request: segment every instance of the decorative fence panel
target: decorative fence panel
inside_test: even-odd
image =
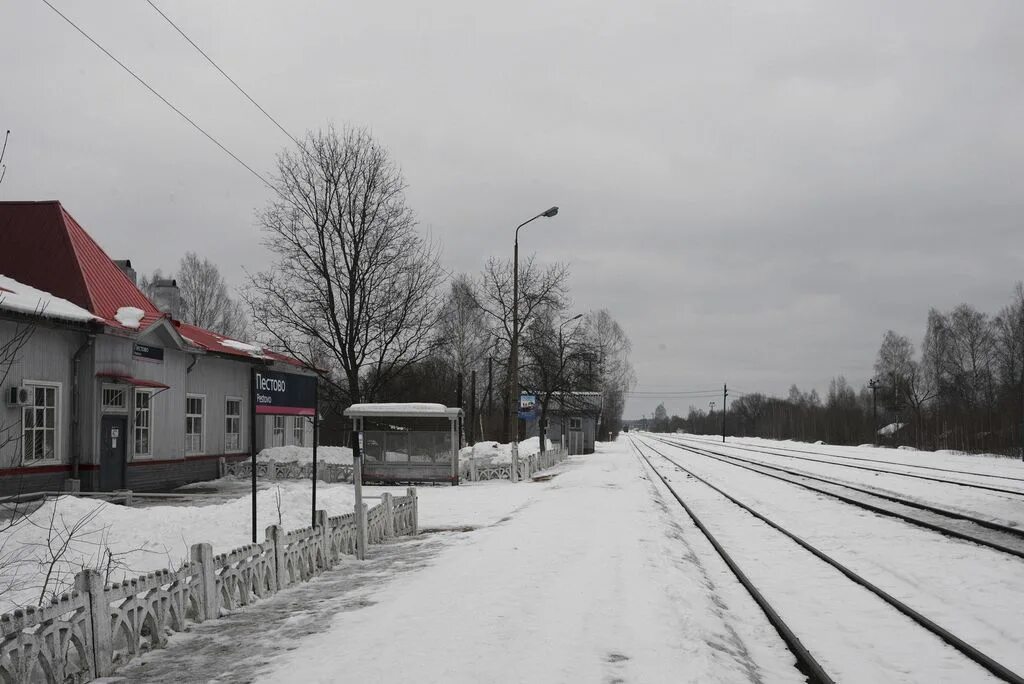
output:
[[[469,458],[460,459],[460,477],[467,481],[512,480],[513,467],[511,463],[491,463],[486,459]],[[529,480],[535,473],[552,467],[564,461],[568,456],[567,450],[560,448],[549,450],[542,454],[533,454],[521,457],[519,461],[518,477],[519,481]]]
[[[0,682],[18,684],[81,682],[109,675],[144,651],[165,646],[168,634],[248,605],[332,567],[356,551],[357,523],[354,513],[329,518],[325,511],[317,511],[317,526],[286,532],[276,525],[267,528],[265,541],[214,556],[210,544],[196,544],[191,547],[191,560],[175,571],[163,570],[108,586],[96,570],[85,570],[76,576],[75,589],[53,600],[49,606],[31,607],[0,615]],[[415,535],[418,531],[418,501],[415,489],[410,487],[404,497],[385,495],[382,503],[367,511],[368,543],[380,543],[395,535]]]
[[[312,479],[312,464],[294,461],[286,462],[270,461],[256,461],[257,478],[274,480],[281,479],[308,480]],[[353,465],[349,464],[325,463],[320,462],[317,467],[317,479],[326,483],[347,482],[352,482]],[[245,479],[251,478],[252,466],[250,459],[232,461],[222,458],[220,462],[220,473],[222,477],[230,476]]]

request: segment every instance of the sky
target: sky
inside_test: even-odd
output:
[[[367,126],[401,165],[420,225],[441,243],[446,269],[477,273],[489,256],[511,256],[514,226],[554,204],[561,213],[522,229],[521,250],[570,265],[574,312],[607,308],[631,337],[638,392],[676,392],[721,387],[784,394],[791,384],[824,392],[831,377],[842,374],[856,387],[867,381],[882,334],[891,327],[919,344],[929,307],[948,309],[964,301],[993,314],[1009,301],[1015,282],[1023,278],[1024,166],[1024,5],[1016,0],[663,2],[564,1],[308,2],[153,0],[214,60],[295,136],[330,124]],[[0,200],[59,199],[113,258],[130,258],[138,271],[171,270],[187,249],[216,261],[234,287],[269,264],[255,215],[271,198],[266,186],[158,100],[39,0],[10,0],[0,5],[0,132],[11,129]],[[142,0],[50,1],[256,171],[271,174],[276,154],[290,142]],[[649,394],[629,400],[627,418],[651,413],[660,399]],[[690,400],[667,399],[669,413],[686,413]]]

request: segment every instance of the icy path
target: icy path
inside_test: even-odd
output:
[[[375,549],[369,561],[350,565],[226,618],[202,625],[124,673],[130,681],[311,682],[355,681],[490,682],[794,682],[803,680],[777,635],[699,535],[663,501],[624,442],[572,460],[549,481],[425,490],[422,519],[430,519],[429,507],[445,504],[444,523],[481,524],[476,530],[431,533]],[[473,490],[489,492],[487,512],[478,512],[479,494]],[[499,503],[505,503],[505,515],[494,518]]]

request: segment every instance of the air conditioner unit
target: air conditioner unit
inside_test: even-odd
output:
[[[8,388],[7,399],[7,405],[10,407],[17,407],[29,405],[31,396],[30,392],[27,388],[14,386]]]

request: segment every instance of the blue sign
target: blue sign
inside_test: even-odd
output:
[[[520,419],[524,420],[531,421],[536,419],[537,400],[535,395],[521,394],[519,404],[518,415]]]

